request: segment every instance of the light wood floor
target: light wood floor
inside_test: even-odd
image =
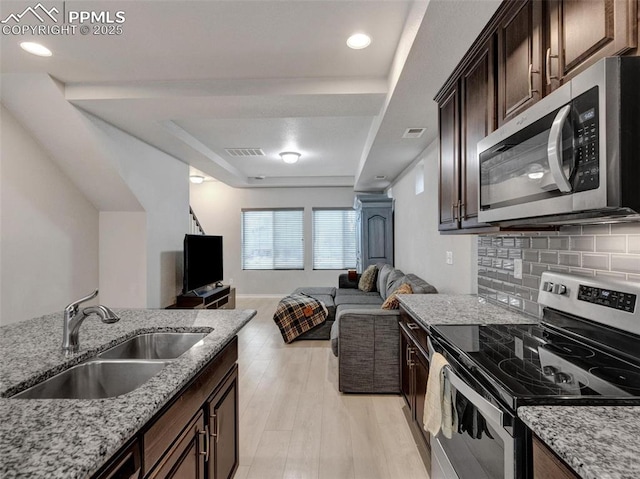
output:
[[[428,479],[428,475],[420,458],[402,411],[404,403],[399,395],[344,395],[337,391],[337,360],[330,351],[329,341],[300,341],[286,346],[272,318],[278,299],[238,298],[236,308],[241,309],[256,309],[259,313],[239,333],[240,466],[235,479]]]

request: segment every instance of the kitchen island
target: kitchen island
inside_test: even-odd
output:
[[[16,478],[89,478],[138,433],[234,339],[236,334],[257,312],[250,310],[210,310],[194,311],[172,310],[115,310],[121,319],[116,324],[104,324],[96,317],[87,317],[80,329],[80,351],[67,358],[60,348],[63,324],[62,312],[0,327],[0,475],[3,479]],[[118,397],[86,400],[62,399],[14,399],[10,396],[87,359],[127,339],[143,332],[200,332],[209,333],[199,344],[168,364],[157,374],[137,389]]]

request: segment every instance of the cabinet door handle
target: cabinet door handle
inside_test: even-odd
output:
[[[550,65],[551,58],[557,59],[558,55],[551,54],[551,48],[549,47],[546,52],[545,66],[546,68],[546,83],[547,85],[551,85],[551,80],[554,79],[558,79],[558,75],[551,75],[551,63]]]
[[[210,447],[209,434],[208,426],[205,426],[205,430],[203,431],[198,431],[198,435],[203,435],[205,440],[205,450],[200,452],[199,454],[205,456],[205,461],[208,462],[209,460]]]
[[[215,439],[216,445],[218,442],[218,419],[216,414],[215,413],[210,416],[213,420],[213,426],[211,436]]]
[[[452,203],[451,206],[451,213],[452,219],[454,222],[457,221],[456,210],[456,203]]]
[[[528,77],[529,85],[529,97],[532,97],[534,92],[537,93],[538,91],[537,89],[533,89],[533,74],[535,73],[539,73],[539,71],[533,69],[533,65],[531,62],[529,65]]]
[[[416,330],[420,329],[420,326],[415,323],[407,323],[407,327],[411,330]]]
[[[461,221],[466,217],[464,216],[463,215],[463,211],[465,208],[465,204],[461,202],[461,199],[459,202],[459,210],[458,214]]]

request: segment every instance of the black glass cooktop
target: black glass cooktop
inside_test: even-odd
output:
[[[514,409],[521,405],[530,404],[584,403],[605,404],[609,403],[640,404],[640,347],[640,338],[571,318],[550,318],[554,324],[526,325],[476,325],[432,326],[433,338],[445,348],[450,360],[452,356],[490,389],[498,389],[497,394]]]

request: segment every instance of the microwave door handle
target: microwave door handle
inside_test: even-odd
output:
[[[562,143],[562,129],[571,109],[571,105],[567,105],[559,110],[552,124],[548,140],[547,151],[550,171],[555,183],[561,192],[566,193],[571,191],[571,185],[564,174],[562,166],[563,162]]]
[[[449,366],[444,367],[445,377],[457,391],[465,397],[482,413],[486,420],[490,421],[494,426],[503,426],[503,412],[484,398],[469,386],[469,385],[456,375],[453,372]]]

